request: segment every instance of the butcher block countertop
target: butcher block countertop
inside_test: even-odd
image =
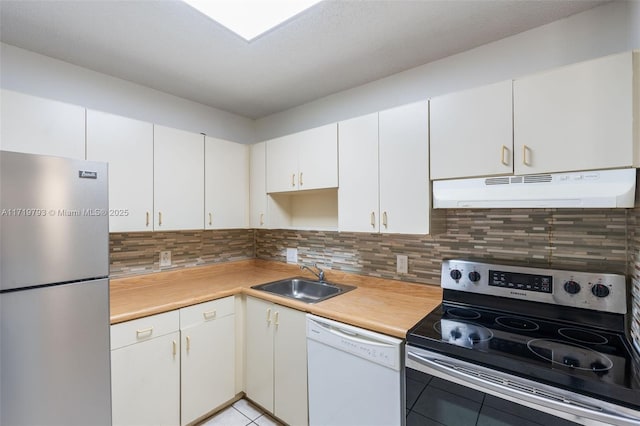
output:
[[[415,284],[352,274],[325,269],[326,281],[354,285],[356,289],[315,304],[309,304],[249,288],[252,286],[295,276],[303,276],[315,279],[308,271],[302,271],[295,265],[259,260],[246,260],[149,274],[110,280],[111,325],[118,323],[236,294],[250,295],[286,306],[356,326],[405,339],[408,330],[441,302],[442,292],[439,286]]]

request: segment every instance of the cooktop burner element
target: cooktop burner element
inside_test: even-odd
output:
[[[600,334],[576,328],[561,328],[557,331],[561,336],[574,341],[582,343],[591,344],[598,344],[600,345],[608,343],[608,339]]]
[[[535,354],[547,361],[572,368],[596,372],[596,373],[610,370],[613,366],[613,362],[605,355],[586,347],[558,340],[548,339],[533,339],[527,343],[527,347]]]
[[[451,308],[447,310],[447,314],[452,317],[457,318],[471,320],[475,319],[480,318],[481,314],[474,310],[466,308]]]
[[[551,386],[640,411],[640,357],[631,346],[625,334],[625,323],[627,282],[625,276],[498,265],[456,260],[443,262],[442,273],[443,303],[410,330],[407,339],[408,345]],[[607,292],[591,290],[597,287],[607,288]]]
[[[434,330],[442,335],[442,339],[456,345],[466,347],[473,347],[479,344],[484,344],[493,337],[493,333],[484,326],[467,322],[443,319],[434,324]]]

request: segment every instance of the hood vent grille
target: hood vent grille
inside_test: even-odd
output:
[[[544,175],[530,175],[524,176],[524,183],[547,183],[552,181],[552,177],[549,173]]]
[[[500,177],[496,178],[489,178],[485,179],[485,185],[500,185],[509,184],[510,182],[509,177]]]
[[[636,170],[632,168],[625,169],[531,175],[509,176],[433,181],[433,208],[616,208],[629,208],[634,206],[636,181]]]

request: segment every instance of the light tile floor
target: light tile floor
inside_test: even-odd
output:
[[[284,426],[272,418],[262,410],[255,406],[245,399],[241,399],[232,405],[199,424],[198,426],[246,426],[250,425],[265,426]]]

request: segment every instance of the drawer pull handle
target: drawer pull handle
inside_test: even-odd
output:
[[[149,212],[146,212],[146,225],[144,226],[148,227],[149,225],[150,220],[150,216]]]
[[[383,212],[382,221],[384,227],[387,228],[388,223],[387,212],[385,212],[387,211]]]
[[[162,226],[162,214],[160,211],[158,214],[158,225],[161,226]]]
[[[302,186],[303,186],[303,174],[304,173],[300,172],[299,177],[299,185]]]
[[[279,324],[279,313],[277,310],[275,313],[275,326],[277,327]]]
[[[292,178],[291,181],[292,187],[295,187],[295,174],[296,173],[292,174]]]
[[[203,316],[205,320],[210,320],[215,318],[216,316],[216,310],[210,310],[212,311],[203,312]]]
[[[209,221],[209,226],[212,226],[212,213],[208,213]]]
[[[260,219],[259,223],[261,226],[264,225],[264,213],[261,213],[260,215]]]
[[[177,351],[177,343],[174,339],[172,342],[172,353],[174,358],[176,357]]]
[[[190,343],[191,341],[190,336],[187,336],[186,339],[186,352],[189,353],[190,349]]]
[[[266,319],[269,326],[271,322],[271,308],[268,308],[266,312],[267,312],[267,317]]]
[[[151,335],[153,331],[153,327],[149,327],[145,329],[136,330],[136,337],[139,338],[143,337],[147,337]]]
[[[375,212],[372,211],[370,217],[370,223],[372,227],[375,227]]]

